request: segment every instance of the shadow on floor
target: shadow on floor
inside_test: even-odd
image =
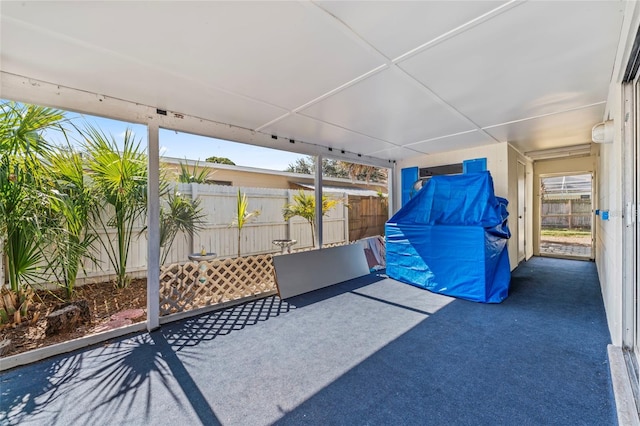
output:
[[[606,349],[609,337],[594,263],[534,257],[514,271],[509,298],[499,305],[487,305],[448,298],[373,275],[284,301],[272,297],[163,326],[161,330],[119,340],[3,373],[0,377],[0,424],[148,424],[152,423],[261,425],[266,424],[549,424],[616,424],[607,360]]]

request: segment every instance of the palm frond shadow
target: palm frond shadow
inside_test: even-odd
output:
[[[53,424],[57,423],[88,424],[99,418],[102,422],[115,424],[127,421],[126,412],[139,412],[144,406],[144,418],[151,419],[152,393],[165,392],[166,397],[184,410],[191,408],[191,412],[205,424],[217,424],[216,416],[177,353],[183,348],[195,346],[199,344],[289,312],[296,307],[273,296],[164,326],[161,330],[120,339],[70,355],[59,356],[29,367],[29,379],[25,382],[25,372],[20,368],[4,373],[1,378],[0,424],[19,424],[37,418],[46,418]],[[60,405],[74,407],[78,402],[72,399],[79,394],[84,395],[82,409],[72,409],[68,412],[53,412],[46,407]]]
[[[37,370],[29,373],[30,379],[27,384],[19,369],[7,373],[2,378],[2,397],[0,403],[0,424],[19,424],[38,418],[46,418],[50,424],[92,424],[98,419],[105,424],[127,423],[126,413],[135,413],[137,417],[144,411],[144,418],[151,419],[152,400],[157,398],[158,392],[164,393],[186,412],[190,406],[194,415],[209,424],[217,424],[215,415],[188,372],[171,347],[160,333],[156,332],[117,341],[70,356],[60,357],[41,363]],[[55,401],[55,406],[70,406],[69,412],[54,412],[47,409]],[[84,396],[81,409],[76,409],[77,403],[73,398],[79,394]]]
[[[162,329],[162,334],[175,351],[179,351],[184,348],[195,346],[204,341],[209,341],[222,336],[279,316],[297,308],[276,296],[272,296],[223,310],[205,314],[173,324],[166,325]]]

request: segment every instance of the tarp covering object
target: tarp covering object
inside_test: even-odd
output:
[[[489,171],[450,176],[433,176],[417,194],[386,223],[387,274],[391,278],[438,293],[478,302],[499,303],[509,295],[510,271],[507,244],[510,233],[507,224],[507,200],[494,195],[493,182]]]

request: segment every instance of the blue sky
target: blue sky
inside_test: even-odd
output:
[[[239,166],[255,167],[282,171],[299,158],[305,157],[304,155],[266,148],[177,132],[170,130],[161,129],[159,141],[161,156],[204,161],[209,156],[227,157]],[[137,124],[129,123],[93,116],[68,113],[67,117],[73,121],[75,125],[82,127],[85,122],[101,129],[104,133],[109,134],[120,140],[127,128],[131,129],[136,136],[136,140],[140,139],[143,146],[147,147],[147,133],[146,126]],[[65,142],[61,134],[54,133],[46,135],[54,142],[59,143]],[[73,143],[75,138],[72,133],[69,137]]]

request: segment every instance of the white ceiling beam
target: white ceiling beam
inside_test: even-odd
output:
[[[41,81],[0,71],[0,92],[3,98],[21,102],[52,107],[64,110],[98,116],[122,121],[147,125],[153,121],[161,128],[269,148],[309,155],[322,155],[326,157],[380,167],[392,167],[394,159],[384,159],[347,151],[332,150],[326,147],[301,141],[282,138],[275,139],[269,134],[171,111],[165,111],[166,115],[159,114],[156,107],[137,103]]]

